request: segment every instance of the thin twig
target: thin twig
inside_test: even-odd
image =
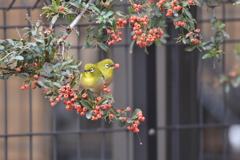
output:
[[[6,58],[14,52],[11,52],[7,54],[7,55],[0,59],[0,61],[4,60]]]

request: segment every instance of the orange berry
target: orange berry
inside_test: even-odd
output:
[[[16,68],[17,73],[18,72],[21,72],[21,68]]]
[[[112,119],[115,117],[113,114],[109,114],[109,118]]]

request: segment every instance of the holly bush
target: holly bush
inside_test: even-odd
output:
[[[71,43],[66,39],[74,30],[79,36],[79,32],[74,27],[84,19],[92,23],[98,24],[93,26],[89,25],[87,29],[88,34],[82,49],[89,48],[101,49],[107,52],[109,51],[109,46],[121,41],[122,29],[127,26],[132,29],[131,35],[132,39],[130,46],[130,52],[132,52],[134,44],[144,48],[147,53],[146,47],[154,43],[159,46],[165,43],[168,36],[166,22],[170,20],[175,27],[180,32],[175,42],[181,42],[189,45],[184,49],[187,51],[192,51],[196,49],[208,51],[202,58],[206,58],[217,57],[220,61],[222,51],[220,47],[225,37],[229,38],[229,34],[224,31],[225,24],[218,20],[214,12],[215,7],[219,5],[220,1],[179,0],[161,0],[157,1],[149,0],[130,0],[125,2],[128,4],[128,13],[120,11],[113,10],[113,5],[121,5],[121,2],[116,2],[112,0],[107,1],[97,0],[71,0],[67,1],[61,0],[52,0],[52,5],[44,5],[42,9],[42,14],[37,22],[31,24],[31,28],[27,27],[23,28],[26,32],[22,35],[19,34],[19,39],[10,39],[0,40],[0,79],[6,79],[14,75],[26,79],[21,89],[28,89],[31,85],[31,89],[42,88],[51,105],[54,106],[61,101],[66,105],[66,110],[74,110],[80,115],[92,120],[96,120],[100,118],[110,121],[116,119],[121,127],[128,123],[128,129],[134,132],[139,132],[138,125],[146,119],[140,109],[135,109],[131,117],[127,117],[127,112],[131,110],[130,107],[119,109],[113,108],[114,99],[109,88],[105,88],[100,94],[94,94],[87,90],[83,90],[79,83],[80,73],[79,67],[82,61],[77,61],[75,57],[70,55],[68,51],[71,47]],[[215,33],[211,40],[204,42],[201,33],[201,29],[196,27],[196,21],[190,11],[191,7],[206,6],[213,10],[213,17],[211,21],[213,25],[212,29]],[[57,33],[54,32],[54,25],[60,16],[64,16],[69,25],[64,27],[64,31]],[[50,22],[49,27],[45,26],[42,20],[42,15],[46,16]],[[31,23],[30,16],[25,18]],[[234,3],[239,5],[239,2]]]

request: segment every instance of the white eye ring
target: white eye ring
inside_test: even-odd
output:
[[[109,68],[109,64],[105,64],[105,67],[108,68]]]
[[[94,71],[93,67],[92,69],[91,67],[90,72],[93,73]]]

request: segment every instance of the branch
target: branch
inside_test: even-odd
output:
[[[93,0],[89,0],[85,7],[82,11],[73,21],[67,28],[67,33],[70,34],[72,30],[77,24],[78,22],[82,17],[88,8],[90,4],[90,2],[91,4]]]

